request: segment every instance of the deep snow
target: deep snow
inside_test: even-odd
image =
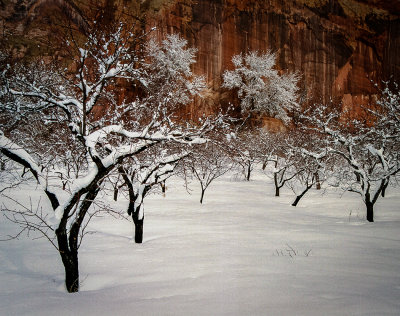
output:
[[[257,172],[251,182],[235,180],[233,176],[226,176],[213,182],[206,193],[203,206],[199,204],[200,193],[194,183],[192,195],[187,194],[181,180],[167,180],[168,191],[165,199],[160,195],[148,196],[145,201],[144,243],[140,245],[132,243],[132,222],[108,217],[97,217],[91,223],[90,228],[98,232],[86,236],[80,249],[81,292],[68,295],[64,288],[63,269],[59,255],[45,239],[32,240],[27,237],[0,243],[0,315],[400,315],[400,193],[398,189],[389,188],[387,197],[377,202],[375,223],[366,223],[363,203],[358,195],[328,190],[324,195],[314,190],[307,194],[297,207],[289,206],[294,198],[293,193],[287,189],[282,190],[282,197],[275,198],[271,179]],[[0,238],[16,231],[16,227],[0,217]],[[120,200],[116,206],[122,208],[127,204]],[[27,196],[27,192],[21,191],[19,196]]]

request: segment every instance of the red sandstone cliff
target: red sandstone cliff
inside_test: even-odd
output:
[[[368,103],[376,92],[369,80],[378,81],[391,79],[400,82],[400,1],[366,0],[210,0],[147,0],[139,1],[117,0],[104,0],[99,4],[91,0],[77,1],[0,0],[0,13],[3,29],[14,27],[13,41],[25,50],[29,48],[30,42],[26,42],[26,34],[29,38],[42,39],[48,30],[54,30],[57,21],[69,21],[83,29],[95,19],[104,21],[135,16],[143,16],[148,27],[157,26],[158,35],[173,32],[179,32],[189,40],[189,44],[198,48],[198,60],[194,71],[205,75],[212,89],[209,94],[208,105],[216,104],[226,96],[219,91],[222,70],[231,67],[231,56],[249,50],[265,51],[270,49],[278,53],[278,67],[283,70],[298,71],[303,75],[302,86],[308,98],[325,102],[332,98],[349,107]],[[32,49],[38,49],[36,41]]]

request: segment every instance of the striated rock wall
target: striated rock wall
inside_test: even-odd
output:
[[[157,26],[156,36],[162,37],[165,33],[180,32],[194,46],[198,48],[197,61],[194,72],[205,75],[211,87],[206,100],[202,102],[202,110],[210,111],[221,103],[232,101],[232,95],[220,89],[222,71],[232,68],[231,59],[233,55],[250,50],[266,51],[271,50],[277,53],[277,67],[283,71],[298,71],[302,76],[301,87],[309,102],[319,101],[326,102],[332,99],[357,112],[357,106],[368,104],[377,92],[371,83],[389,79],[400,82],[400,1],[368,0],[164,0],[104,0],[100,1],[88,0],[0,0],[0,15],[3,34],[11,30],[14,36],[8,38],[25,53],[35,54],[48,33],[55,33],[56,26],[68,21],[82,29],[95,20],[104,24],[114,20],[140,18],[147,28]]]

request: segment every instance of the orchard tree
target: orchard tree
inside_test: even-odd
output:
[[[247,120],[253,114],[257,113],[263,115],[275,117],[286,123],[290,121],[287,111],[288,112],[299,109],[298,96],[298,87],[297,85],[299,78],[296,73],[281,73],[275,68],[276,59],[276,55],[269,51],[263,54],[254,51],[245,54],[244,57],[242,54],[233,56],[232,60],[235,70],[226,70],[223,75],[223,87],[231,90],[235,89],[239,98],[241,107],[242,114],[247,115]]]
[[[229,148],[229,152],[235,165],[238,166],[247,181],[250,181],[251,174],[259,160],[258,149],[259,151],[259,139],[257,133],[253,131],[248,130],[238,133],[240,134],[232,134],[232,135],[228,144]]]
[[[116,85],[128,85],[133,84],[146,86],[146,82],[141,80],[147,68],[138,51],[138,41],[143,40],[120,24],[114,31],[106,32],[94,31],[82,46],[71,40],[66,43],[75,57],[69,69],[56,64],[47,64],[37,61],[29,65],[9,65],[2,73],[2,85],[0,90],[5,97],[1,104],[1,113],[8,113],[9,117],[24,117],[29,125],[31,114],[36,124],[61,131],[69,141],[73,142],[78,152],[72,154],[85,156],[84,170],[68,178],[70,189],[67,195],[62,191],[59,176],[53,172],[52,164],[43,165],[43,161],[50,161],[47,155],[52,153],[52,148],[64,146],[43,140],[50,150],[46,154],[32,152],[29,146],[30,138],[22,132],[16,138],[9,128],[4,128],[0,135],[0,149],[2,154],[31,172],[39,187],[48,198],[51,208],[46,214],[40,213],[29,214],[29,210],[14,213],[13,221],[22,226],[31,224],[32,218],[36,218],[41,224],[37,230],[45,235],[60,254],[65,270],[65,284],[68,292],[77,292],[79,287],[78,250],[81,243],[82,232],[91,216],[91,211],[107,176],[124,164],[127,160],[147,151],[156,145],[173,143],[182,145],[203,143],[205,135],[214,128],[219,120],[205,119],[201,125],[180,124],[178,120],[174,120],[174,103],[164,99],[153,102],[142,102],[139,97],[133,102],[118,103],[115,89]],[[197,94],[197,86],[186,86],[188,95]]]
[[[317,146],[324,148],[321,140],[311,133],[296,128],[292,128],[285,132],[269,132],[261,128],[261,129],[254,131],[253,135],[256,140],[256,148],[258,160],[262,163],[262,168],[267,173],[272,172],[275,189],[275,196],[279,196],[281,189],[285,186],[290,187],[296,194],[296,198],[292,205],[296,206],[300,200],[314,184],[319,189],[324,176],[324,172],[327,160],[327,156],[325,151],[320,152],[318,155],[312,151]],[[266,167],[272,164],[272,169],[266,169]]]
[[[199,95],[206,86],[203,76],[195,76],[190,69],[195,60],[196,49],[187,47],[187,41],[176,34],[170,34],[160,43],[153,39],[145,46],[145,54],[147,61],[143,66],[143,73],[140,79],[144,86],[143,95],[140,99],[141,105],[153,109],[157,109],[162,112],[164,116],[172,118],[170,124],[174,124],[172,120],[178,121],[180,119],[171,115],[182,109],[193,101],[194,96]],[[141,243],[143,238],[144,206],[144,197],[158,184],[163,185],[168,177],[172,175],[177,164],[190,153],[190,149],[182,145],[170,147],[160,146],[153,146],[151,151],[141,155],[120,167],[120,173],[128,190],[129,196],[128,214],[132,216],[135,226],[135,242]]]
[[[294,130],[291,134],[295,141],[291,145],[295,153],[294,157],[292,158],[294,162],[293,167],[296,171],[293,179],[287,183],[296,195],[295,199],[291,206],[297,206],[300,201],[311,188],[315,185],[318,190],[321,188],[321,182],[324,181],[328,174],[328,170],[332,162],[324,146],[323,141],[314,134],[304,133],[302,131]],[[313,151],[316,147],[321,150],[317,153]]]
[[[213,181],[227,173],[232,167],[232,161],[227,153],[227,150],[219,143],[210,141],[201,146],[199,146],[191,152],[191,153],[184,161],[183,168],[184,174],[186,179],[191,177],[196,179],[200,185],[201,192],[200,199],[200,203],[203,204],[205,193]]]
[[[268,131],[263,128],[260,128],[254,131],[254,135],[257,140],[257,144],[256,149],[258,159],[261,164],[262,162],[262,170],[266,170],[267,167],[270,162],[273,161],[276,154],[278,148],[277,143],[279,141],[280,133],[275,133]]]
[[[187,151],[178,150],[177,153],[171,153],[168,149],[160,150],[154,150],[154,146],[153,149],[148,151],[144,154],[134,157],[134,161],[128,161],[117,169],[122,176],[123,184],[127,187],[129,199],[128,210],[128,215],[132,216],[135,228],[134,239],[136,243],[142,243],[143,239],[144,209],[144,198],[161,183],[163,183],[166,179],[172,175],[178,163],[188,155]]]
[[[311,129],[318,133],[320,137],[325,139],[327,153],[337,157],[334,176],[336,177],[338,184],[346,190],[357,193],[361,196],[366,207],[366,219],[370,222],[374,222],[374,206],[391,177],[400,171],[399,140],[393,128],[388,128],[387,123],[392,113],[381,112],[379,118],[369,112],[369,117],[362,121],[358,120],[348,120],[338,113],[329,109],[325,106],[319,106],[303,116]],[[317,149],[316,154],[321,150]]]
[[[282,132],[278,133],[260,133],[259,157],[262,159],[264,165],[272,164],[272,173],[275,190],[275,196],[279,198],[281,189],[299,173],[301,169],[295,169],[295,158],[297,153],[297,149],[294,145],[295,142],[289,133]],[[269,173],[269,170],[265,171]]]

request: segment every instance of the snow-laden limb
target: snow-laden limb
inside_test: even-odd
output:
[[[12,141],[6,137],[2,131],[0,131],[0,149],[1,153],[31,171],[31,172],[49,199],[53,208],[57,208],[59,205],[59,201],[57,197],[53,191],[48,187],[48,183],[45,178],[41,173],[41,169],[39,165],[35,161],[28,152]]]
[[[385,157],[384,148],[380,148],[380,149],[375,148],[373,144],[370,144],[366,145],[367,150],[373,155],[377,157],[378,157],[379,160],[382,168],[383,168],[383,171],[387,173],[389,171],[390,167],[389,163],[387,160],[388,157]]]
[[[25,167],[30,169],[32,173],[40,184],[40,167],[36,163],[32,157],[20,146],[16,144],[6,137],[2,131],[0,131],[0,146],[1,152],[7,156],[14,156],[13,160],[18,160],[19,163]]]
[[[296,195],[295,199],[291,206],[296,206],[309,190],[315,185],[316,189],[320,190],[323,182],[329,177],[333,162],[326,148],[324,148],[324,140],[313,133],[307,133],[303,130],[292,130],[289,136],[289,140],[286,141],[286,145],[291,149],[292,155],[290,159],[293,163],[292,167],[294,170],[294,177],[285,183],[289,186]]]
[[[108,88],[118,79],[122,79],[129,81],[137,80],[140,76],[140,72],[135,65],[138,60],[136,52],[132,47],[135,39],[133,34],[125,30],[120,26],[115,32],[107,35],[96,34],[90,36],[83,47],[74,47],[76,52],[72,53],[73,57],[78,56],[74,61],[76,69],[75,75],[69,73],[67,68],[63,74],[56,64],[45,65],[41,62],[27,66],[19,66],[8,70],[7,76],[11,78],[7,83],[8,92],[16,97],[28,99],[32,102],[25,102],[16,109],[19,112],[39,111],[48,108],[58,108],[63,111],[72,129],[77,135],[86,136],[88,132],[91,132],[93,107],[99,104],[99,100],[114,98]]]
[[[313,152],[305,148],[301,148],[301,151],[304,155],[309,156],[313,158],[318,162],[319,161],[327,156],[327,151],[325,150],[323,150],[319,152]]]
[[[37,181],[43,191],[48,197],[54,210],[54,218],[49,218],[53,227],[58,228],[63,217],[68,218],[72,215],[69,212],[72,208],[77,197],[87,192],[88,188],[92,185],[99,173],[95,164],[93,164],[86,175],[78,178],[71,183],[72,190],[70,196],[66,201],[62,202],[60,197],[54,192],[56,191],[49,183],[49,175],[42,172],[42,167],[38,165],[29,153],[6,137],[1,132],[0,137],[0,149],[2,153],[25,168],[29,169]]]

